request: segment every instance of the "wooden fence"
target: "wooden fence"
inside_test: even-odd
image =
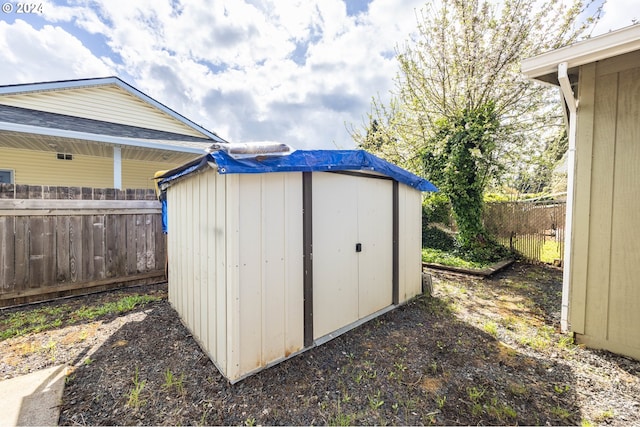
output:
[[[152,191],[143,190],[121,191],[110,189],[79,189],[64,187],[28,187],[26,192],[18,193],[14,185],[1,185],[0,190],[0,308],[26,303],[132,285],[163,282],[166,244],[161,228],[160,205]],[[36,198],[15,198],[15,194],[20,194]],[[123,200],[128,197],[144,200]],[[80,195],[70,200],[69,195]]]
[[[530,261],[552,263],[561,266],[564,252],[564,236],[566,203],[562,201],[528,201],[523,202],[499,202],[485,204],[484,223],[487,230],[495,236],[499,242],[516,251]]]

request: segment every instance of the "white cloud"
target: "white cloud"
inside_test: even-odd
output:
[[[593,36],[599,35],[631,25],[640,20],[640,3],[636,0],[606,0],[603,6],[603,13],[601,19],[596,25]]]
[[[296,148],[353,148],[345,124],[360,125],[370,106],[371,97],[379,95],[386,100],[397,69],[394,52],[416,27],[416,11],[425,5],[425,0],[371,0],[365,13],[350,16],[344,0],[214,0],[202,2],[166,0],[69,0],[63,5],[46,0],[43,17],[49,25],[38,25],[19,20],[12,24],[0,22],[0,84],[8,84],[117,74],[144,92],[194,121],[231,141],[274,140],[287,143]],[[636,0],[608,0],[600,29],[624,21]]]
[[[50,25],[45,25],[39,30],[35,29],[25,21],[18,19],[12,24],[0,21],[0,50],[2,57],[0,64],[0,84],[7,84],[26,83],[64,79],[106,76],[114,74],[113,68],[108,61],[96,57],[83,45],[81,41],[61,28]]]

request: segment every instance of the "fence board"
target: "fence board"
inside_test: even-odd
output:
[[[118,191],[111,189],[101,189],[2,185],[0,201],[0,307],[68,295],[74,295],[130,285],[157,282],[163,279],[165,244],[161,228],[160,204],[154,199],[154,191]]]
[[[0,217],[0,279],[2,282],[2,291],[8,291],[13,290],[15,286],[15,271],[13,267],[15,262],[15,218],[11,217]]]
[[[57,253],[55,242],[56,234],[55,234],[57,218],[55,217],[42,217],[43,231],[43,282],[38,284],[40,286],[44,283],[46,285],[55,285],[56,281]]]
[[[26,288],[29,282],[29,218],[15,218],[15,289],[20,290]]]
[[[65,283],[71,281],[70,266],[70,253],[71,255],[69,233],[70,221],[68,216],[61,216],[57,218],[56,231],[56,261],[57,265],[56,272],[56,283]]]
[[[71,281],[74,283],[83,281],[83,267],[82,236],[82,216],[73,216],[69,218],[70,260],[70,271]]]

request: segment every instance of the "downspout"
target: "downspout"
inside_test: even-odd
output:
[[[568,75],[568,65],[566,61],[558,65],[558,78],[563,99],[568,107],[569,115],[568,146],[568,171],[567,190],[566,213],[565,231],[564,240],[564,260],[562,293],[561,312],[561,329],[563,333],[569,331],[568,322],[571,271],[572,265],[571,260],[573,236],[574,193],[575,179],[576,155],[576,120],[578,103],[574,95]]]

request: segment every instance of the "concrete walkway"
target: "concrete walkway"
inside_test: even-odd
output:
[[[57,426],[63,390],[65,382],[66,366],[59,365],[7,380],[0,381],[0,399],[2,410],[0,410],[0,426]]]

